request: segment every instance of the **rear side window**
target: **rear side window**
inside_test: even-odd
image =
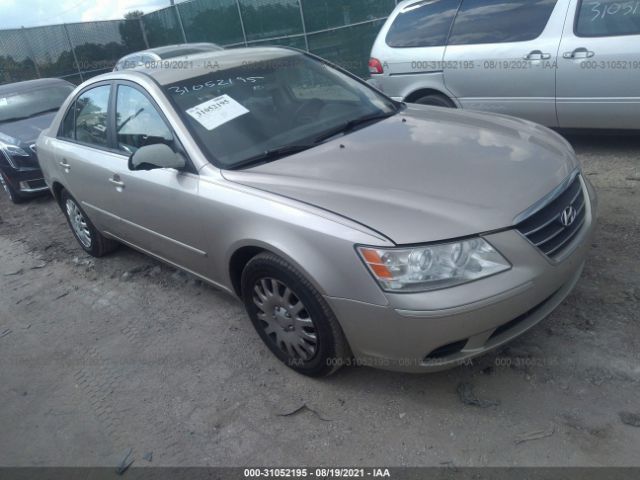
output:
[[[108,140],[107,130],[108,126],[107,115],[110,91],[111,87],[107,85],[97,87],[93,88],[83,93],[76,101],[75,128],[75,137],[77,141],[98,146],[107,146]]]
[[[580,2],[576,24],[576,35],[583,37],[594,37],[615,36],[640,34],[640,0],[624,1],[602,0],[603,1],[584,0]]]
[[[461,45],[495,43],[505,43],[526,41],[535,39],[542,33],[558,0],[463,0],[462,4],[454,23],[449,43],[451,45]]]
[[[404,8],[394,20],[386,36],[386,42],[389,47],[399,48],[444,46],[454,17],[461,0],[428,0],[415,3]]]

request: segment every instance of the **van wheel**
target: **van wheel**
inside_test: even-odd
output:
[[[271,253],[262,253],[251,259],[243,270],[241,282],[243,302],[253,324],[261,338],[275,356],[292,369],[307,376],[317,377],[330,375],[340,368],[349,357],[349,348],[341,328],[331,309],[322,296],[298,270],[281,258]]]
[[[105,237],[98,231],[73,197],[66,191],[66,190],[62,190],[60,203],[69,225],[76,239],[80,245],[86,252],[95,257],[100,257],[109,253],[117,248],[118,243]]]
[[[434,93],[421,97],[417,99],[413,102],[418,104],[448,108],[456,108],[456,107],[452,100],[446,96],[441,94]]]

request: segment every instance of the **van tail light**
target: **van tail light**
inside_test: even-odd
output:
[[[371,58],[368,65],[370,74],[383,74],[384,70],[382,64],[379,60],[375,58]]]

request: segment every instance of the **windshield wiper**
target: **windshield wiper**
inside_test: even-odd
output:
[[[328,130],[315,138],[315,143],[319,143],[337,135],[342,133],[345,134],[353,131],[356,127],[378,120],[382,120],[390,117],[396,114],[398,112],[392,111],[394,112],[369,114],[359,118],[351,120],[336,127]]]
[[[0,123],[14,122],[30,118],[41,115],[42,114],[54,111],[56,111],[60,108],[52,108],[33,113],[25,116],[19,117],[14,117],[0,120]]]
[[[259,165],[271,162],[283,157],[307,150],[316,146],[315,142],[314,144],[308,144],[288,145],[268,150],[260,154],[248,158],[230,167],[235,170]]]
[[[134,119],[141,114],[144,110],[144,108],[141,108],[138,110],[133,114],[128,117],[127,118],[117,129],[116,131],[119,132],[132,120]]]

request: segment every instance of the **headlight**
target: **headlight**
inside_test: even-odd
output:
[[[509,262],[486,241],[480,237],[467,240],[443,244],[406,248],[392,248],[358,247],[358,251],[367,266],[383,289],[392,292],[420,292],[448,288],[502,272],[511,268]]]
[[[30,156],[26,151],[19,147],[15,145],[8,144],[0,141],[0,149],[11,166],[16,169],[19,168],[19,157],[25,157],[29,158]]]

